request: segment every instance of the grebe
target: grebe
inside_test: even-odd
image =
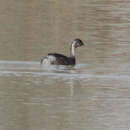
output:
[[[55,53],[49,53],[48,56],[47,56],[42,59],[41,60],[41,64],[44,63],[42,64],[49,65],[75,65],[76,64],[75,53],[75,48],[79,47],[84,45],[84,44],[81,40],[77,38],[78,39],[74,39],[72,42],[70,50],[71,48],[71,52],[69,57],[68,57],[61,54]]]

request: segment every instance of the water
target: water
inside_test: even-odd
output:
[[[33,0],[29,1],[9,0],[11,1],[1,0],[0,16],[1,20],[0,29],[0,130],[129,130],[130,128],[130,75],[130,53],[130,40],[129,36],[130,32],[130,2],[127,0],[122,1],[110,0],[89,0],[83,1],[73,0],[67,1],[49,0],[39,1]],[[71,41],[75,38],[81,38],[86,44],[86,46],[77,49],[76,52],[77,63],[75,67],[67,66],[46,66],[40,65],[40,59],[49,52],[57,52],[65,54],[69,54],[69,48]]]
[[[39,62],[0,61],[0,82],[1,90],[0,94],[1,100],[1,114],[1,129],[11,129],[9,128],[18,129],[77,129],[125,129],[130,127],[129,124],[130,116],[129,118],[130,108],[130,97],[129,93],[130,77],[129,75],[109,74],[100,74],[87,70],[87,64],[79,64],[74,67],[54,66],[47,67],[41,66]]]

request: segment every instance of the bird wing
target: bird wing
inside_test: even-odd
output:
[[[68,61],[69,58],[68,57],[61,54],[55,53],[49,53],[48,56],[54,56],[56,59],[55,63],[58,64],[64,65],[68,65],[69,63],[69,59]]]

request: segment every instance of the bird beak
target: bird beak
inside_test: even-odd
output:
[[[87,45],[86,41],[84,44],[83,42],[83,46],[86,46]]]
[[[85,46],[85,43],[83,43],[82,46]]]

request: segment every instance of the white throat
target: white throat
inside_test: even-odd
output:
[[[71,46],[71,56],[75,56],[75,47],[73,43]]]

